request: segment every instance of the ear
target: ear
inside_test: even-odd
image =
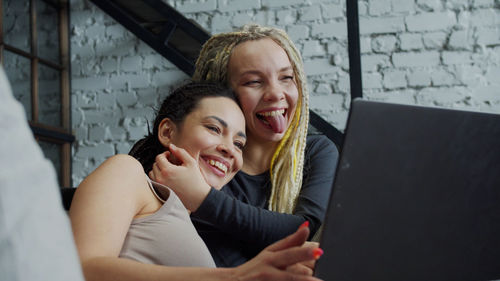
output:
[[[164,147],[168,147],[168,146],[173,140],[177,130],[176,126],[174,122],[168,118],[164,118],[160,123],[158,129],[158,137],[159,141]]]

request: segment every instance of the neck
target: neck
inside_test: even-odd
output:
[[[243,154],[244,162],[242,169],[242,171],[250,175],[255,175],[260,174],[270,169],[271,159],[278,146],[279,142],[270,141],[266,142],[249,138],[247,141]]]

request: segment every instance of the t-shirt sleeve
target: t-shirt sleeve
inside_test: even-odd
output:
[[[246,242],[251,242],[252,247],[259,251],[268,245],[292,233],[306,220],[310,222],[311,236],[315,233],[323,221],[331,190],[338,158],[338,151],[333,143],[324,136],[314,136],[306,150],[303,181],[296,208],[293,214],[283,214],[247,204],[221,191],[212,189],[205,200],[196,212],[192,214],[195,218],[203,220],[219,230],[229,234],[236,239]]]

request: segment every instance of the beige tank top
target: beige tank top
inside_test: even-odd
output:
[[[125,239],[123,247],[119,256],[145,263],[172,266],[216,267],[208,249],[205,244],[197,233],[190,219],[188,212],[176,194],[167,187],[158,183],[151,181],[148,177],[148,182],[151,189],[154,194],[163,204],[159,210],[148,216],[134,219],[131,224]]]

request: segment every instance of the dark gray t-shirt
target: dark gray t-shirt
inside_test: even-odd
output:
[[[198,232],[207,245],[218,267],[231,267],[239,265],[252,258],[268,245],[292,233],[306,220],[310,222],[311,237],[320,226],[324,218],[333,181],[338,158],[338,151],[333,143],[326,137],[322,135],[310,135],[307,140],[302,187],[295,210],[293,214],[283,214],[267,210],[270,188],[270,177],[268,172],[252,176],[240,171],[234,179],[219,191],[212,189],[203,203],[191,217]]]

